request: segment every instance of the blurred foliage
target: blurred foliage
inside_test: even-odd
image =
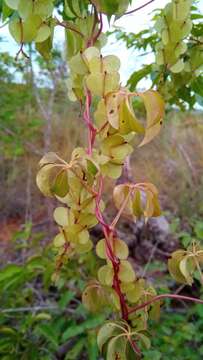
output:
[[[154,334],[152,342],[152,349],[144,352],[144,360],[166,360],[170,359],[185,360],[198,360],[202,358],[203,354],[203,309],[201,305],[195,305],[189,309],[183,310],[177,310],[176,312],[168,307],[168,311],[166,310],[162,316],[158,324],[153,324],[153,330]],[[159,337],[155,335],[159,333]]]
[[[154,10],[152,18],[152,25],[138,33],[128,33],[117,27],[109,33],[115,35],[116,39],[124,42],[127,48],[136,51],[137,56],[141,57],[143,64],[142,68],[134,71],[128,80],[127,83],[131,91],[135,91],[140,84],[138,83],[143,79],[150,79],[151,87],[158,89],[170,107],[174,105],[182,110],[186,109],[191,109],[197,104],[203,106],[203,94],[202,89],[203,77],[202,73],[203,59],[202,55],[203,43],[203,29],[202,20],[203,16],[200,12],[198,6],[198,1],[192,6],[191,16],[185,20],[183,24],[187,23],[188,29],[182,37],[179,33],[178,26],[172,10],[172,4],[167,4],[165,8]],[[178,45],[181,49],[180,53],[176,52]],[[177,53],[177,60],[173,55]],[[180,19],[182,14],[180,10]]]
[[[85,278],[94,274],[96,262],[93,255],[83,256],[80,265],[80,270],[78,273],[78,264],[74,260],[65,269],[58,289],[53,286],[51,280],[51,275],[53,272],[53,256],[48,247],[40,253],[38,245],[38,254],[29,258],[23,264],[9,264],[0,271],[0,354],[0,359],[56,359],[69,359],[88,358],[93,360],[98,358],[98,352],[96,344],[96,336],[95,329],[105,320],[105,314],[96,316],[92,316],[87,313],[80,301],[80,296],[85,284]],[[21,242],[29,236],[27,232],[30,227],[28,223],[28,228],[16,236],[17,239],[21,234]],[[19,251],[19,243],[15,249]],[[26,248],[32,247],[33,251],[33,243]]]
[[[53,255],[50,247],[39,246],[38,239],[38,233],[31,231],[31,224],[27,224],[23,231],[16,233],[13,239],[13,245],[18,254],[18,263],[9,264],[0,270],[0,359],[5,360],[37,359],[47,360],[56,359],[77,360],[81,359],[98,360],[99,356],[96,340],[97,331],[108,315],[108,311],[102,314],[92,315],[87,312],[80,301],[81,295],[87,278],[94,277],[98,267],[95,254],[89,254],[83,255],[78,266],[76,259],[71,260],[63,270],[62,277],[57,289],[51,282],[51,276],[53,272]],[[168,300],[163,303],[167,310],[162,313],[159,323],[152,321],[149,328],[152,339],[152,348],[144,352],[144,359],[148,360],[169,359],[177,358],[177,360],[199,360],[203,354],[202,342],[203,338],[203,312],[201,304],[183,307],[179,303],[175,304]],[[166,275],[164,287],[159,289],[160,292],[165,292],[167,286],[174,286]],[[35,254],[22,261],[22,253],[25,247],[28,255],[30,250]],[[198,220],[195,232],[199,231],[200,225]],[[149,271],[154,267],[150,266]]]

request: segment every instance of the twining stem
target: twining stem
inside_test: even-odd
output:
[[[25,53],[23,49],[24,45],[23,39],[24,39],[23,29],[23,25],[21,17],[19,21],[20,27],[20,46],[19,50],[16,55],[15,59],[17,60],[19,55],[22,54],[25,58],[29,59],[29,56]]]
[[[155,1],[156,0],[151,0],[146,3],[138,7],[123,14],[124,15],[128,15],[138,11],[142,9],[151,3]]]
[[[176,294],[162,294],[154,297],[150,300],[135,307],[129,309],[128,311],[128,315],[132,313],[142,309],[151,304],[162,299],[169,298],[178,300],[182,300],[189,301],[201,304],[203,304],[203,300],[194,297],[190,297]]]
[[[100,13],[99,16],[99,25],[100,23],[99,29],[95,36],[93,38],[92,43],[94,44],[96,42],[100,35],[103,29],[103,22],[102,13]]]
[[[71,31],[75,32],[83,38],[84,38],[83,32],[82,34],[75,26],[73,26],[70,22],[64,21],[60,21],[56,18],[55,17],[56,23],[56,24],[65,28]]]

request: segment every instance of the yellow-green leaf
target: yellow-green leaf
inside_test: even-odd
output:
[[[68,209],[64,207],[59,207],[55,208],[53,215],[54,219],[58,225],[62,226],[63,227],[68,226]]]

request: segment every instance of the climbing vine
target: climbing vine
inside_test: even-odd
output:
[[[50,58],[55,26],[60,26],[65,29],[68,66],[70,70],[68,82],[68,95],[71,100],[78,102],[78,106],[82,111],[87,134],[86,147],[74,149],[70,159],[64,159],[52,152],[45,154],[39,163],[39,170],[36,181],[40,190],[45,196],[57,198],[60,205],[54,211],[53,216],[58,228],[58,232],[53,241],[53,249],[55,256],[55,271],[51,278],[57,285],[63,267],[69,266],[68,261],[94,249],[89,230],[99,223],[103,231],[103,238],[98,241],[95,248],[96,254],[104,263],[99,269],[96,279],[90,279],[82,295],[83,304],[92,312],[100,312],[106,307],[111,308],[113,316],[98,331],[98,345],[101,352],[106,354],[108,360],[141,358],[142,347],[150,348],[150,340],[147,332],[149,319],[158,319],[160,310],[161,302],[166,297],[203,303],[201,300],[174,294],[158,294],[152,284],[137,275],[128,259],[129,251],[124,239],[120,239],[116,227],[122,215],[135,221],[142,217],[147,221],[150,217],[158,217],[161,213],[157,188],[150,182],[137,183],[133,182],[124,183],[114,186],[113,198],[117,211],[115,218],[108,223],[105,216],[104,187],[107,177],[115,180],[120,177],[127,158],[133,151],[134,139],[140,148],[153,140],[159,133],[163,125],[165,108],[164,99],[155,87],[144,92],[132,91],[120,85],[120,59],[114,55],[103,56],[102,48],[106,42],[106,37],[103,31],[103,18],[106,14],[109,19],[126,15],[130,1],[84,0],[55,2],[51,0],[3,0],[3,20],[9,19],[9,32],[19,45],[17,59],[21,55],[27,57],[26,43],[34,42],[37,50],[44,58]],[[189,35],[192,28],[190,13],[192,2],[188,0],[172,0],[157,21],[156,29],[161,33],[162,42],[156,47],[157,54],[156,63],[174,74],[192,70],[189,61],[185,61],[184,55],[187,49],[183,39]],[[192,284],[194,271],[198,271],[202,280],[201,267],[203,260],[203,250],[198,243],[193,243],[188,249],[175,251],[169,261],[169,272],[181,284]],[[135,116],[132,102],[133,98],[139,98],[146,110],[146,121],[144,122]],[[53,15],[54,8],[58,8],[59,16]]]

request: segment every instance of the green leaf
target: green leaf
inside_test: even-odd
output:
[[[147,350],[148,349],[151,347],[151,343],[149,338],[145,335],[141,333],[138,333],[138,336],[141,341],[141,342]]]
[[[64,227],[64,226],[68,226],[68,209],[64,207],[60,206],[61,207],[57,207],[54,211],[53,217],[57,224]]]
[[[74,346],[70,349],[66,355],[65,360],[73,360],[78,359],[80,354],[82,355],[81,353],[86,344],[86,339],[84,338],[80,339],[79,339]]]
[[[103,285],[110,286],[112,286],[113,282],[113,277],[114,275],[113,268],[107,265],[103,265],[98,271],[98,278],[99,282]]]
[[[50,36],[49,38],[44,41],[39,43],[38,41],[35,45],[36,46],[36,50],[42,55],[40,56],[43,56],[45,60],[50,60],[51,56],[51,52],[53,40],[53,36]]]
[[[96,313],[102,311],[103,311],[104,307],[107,303],[108,297],[107,299],[107,294],[105,290],[100,284],[96,282],[92,282],[86,287],[82,295],[82,301],[85,307],[91,312]]]
[[[54,9],[53,0],[37,0],[34,4],[34,14],[36,14],[40,16],[43,20],[51,16]]]
[[[59,162],[60,162],[60,158],[58,157],[56,153],[52,152],[49,152],[45,154],[42,158],[39,163],[40,168],[41,167],[48,164],[53,164]]]
[[[36,180],[37,185],[41,192],[46,196],[53,196],[52,187],[51,176],[55,167],[55,165],[53,164],[50,164],[46,165],[40,169],[37,175]]]
[[[121,282],[128,283],[135,281],[136,278],[135,273],[133,269],[131,264],[127,261],[126,260],[122,260],[119,267],[119,272],[118,276],[121,281]]]
[[[122,101],[121,100],[119,111],[119,130],[122,135],[126,135],[130,133],[130,132],[134,132],[143,134],[144,132],[144,128],[142,124],[137,120],[134,114],[132,108],[131,110],[130,104],[128,98],[127,98]]]
[[[65,310],[71,301],[72,300],[74,299],[75,295],[76,294],[72,291],[68,291],[70,290],[66,291],[65,293],[61,294],[61,295],[60,299],[58,303],[61,309]]]
[[[147,114],[147,124],[144,138],[140,144],[138,146],[142,146],[150,142],[159,132],[160,131],[164,115],[165,107],[164,102],[161,96],[158,92],[151,90],[149,90],[143,93],[139,93],[139,96],[143,99]]]
[[[38,314],[33,316],[33,321],[40,321],[47,320],[47,321],[51,320],[51,315],[47,313],[41,313],[43,312],[39,313]]]
[[[119,259],[125,260],[128,256],[129,252],[128,247],[125,242],[119,239],[115,238],[111,241],[111,245],[114,253]],[[103,259],[105,259],[107,258],[105,246],[105,239],[103,239],[99,241],[96,246],[96,252],[99,257]]]
[[[53,327],[53,325],[49,324],[39,324],[35,329],[36,333],[40,334],[41,335],[49,342],[50,342],[54,349],[57,350],[59,345],[57,337],[56,332]]]
[[[69,190],[68,178],[68,174],[67,170],[63,170],[58,173],[51,189],[53,193],[60,197],[65,197]]]
[[[18,8],[19,2],[21,0],[4,0],[6,4],[7,5],[11,8],[15,10],[19,9]]]
[[[88,68],[84,61],[82,56],[81,53],[78,53],[74,56],[73,56],[69,62],[69,65],[70,69],[73,73],[83,75],[87,73],[88,72]]]
[[[101,170],[101,171],[103,175],[110,177],[114,179],[116,179],[120,177],[122,172],[122,163],[121,165],[117,164],[112,163],[114,162],[109,162],[109,163],[100,166]]]
[[[119,336],[111,339],[108,344],[107,351],[107,355],[106,360],[118,360],[116,359],[123,360],[127,360],[126,353],[126,349],[128,341],[127,337],[125,336],[119,337]]]
[[[101,73],[92,73],[86,77],[86,84],[88,88],[91,92],[94,95],[98,96],[102,96],[104,91],[104,75]]]
[[[15,40],[18,43],[22,42],[21,41],[22,33],[19,19],[15,19],[9,22],[9,31],[11,35]]]
[[[19,0],[18,8],[18,12],[21,18],[24,20],[32,14],[33,6],[33,2],[29,0]]]
[[[56,235],[53,241],[53,243],[56,248],[60,248],[63,247],[66,242],[64,235],[61,233],[60,233]]]
[[[181,72],[184,68],[184,63],[182,59],[181,59],[171,67],[170,66],[170,70],[174,73],[178,73]]]
[[[100,352],[104,351],[103,350],[104,345],[108,342],[109,339],[117,335],[121,332],[121,329],[118,328],[114,322],[108,321],[110,322],[105,323],[100,329],[97,336],[97,342]]]
[[[180,261],[179,266],[180,271],[185,278],[187,283],[190,285],[192,285],[193,281],[193,279],[190,274],[189,261],[188,257],[186,256]]]
[[[95,316],[94,314],[94,317],[89,317],[89,319],[77,325],[75,324],[71,326],[69,326],[67,330],[63,333],[62,340],[65,341],[66,341],[71,338],[79,335],[84,333],[88,330],[96,328],[103,323],[104,319],[103,315],[99,315]]]
[[[130,77],[127,82],[127,86],[129,86],[131,92],[135,90],[137,85],[140,80],[144,78],[151,73],[152,69],[152,64],[144,66],[141,70],[140,68],[140,70],[133,73]]]
[[[1,269],[0,274],[0,282],[6,281],[10,278],[12,278],[12,277],[17,275],[18,274],[22,273],[23,269],[22,267],[12,264],[8,265],[5,268]]]
[[[178,250],[173,253],[171,259],[168,260],[168,268],[171,275],[176,281],[181,283],[186,284],[187,282],[186,278],[184,276],[181,272],[179,266],[180,262],[184,257],[186,253],[184,250]]]
[[[46,24],[42,24],[39,29],[37,33],[37,35],[35,39],[35,42],[40,42],[40,43],[45,41],[49,38],[51,34],[51,30],[49,26]]]

